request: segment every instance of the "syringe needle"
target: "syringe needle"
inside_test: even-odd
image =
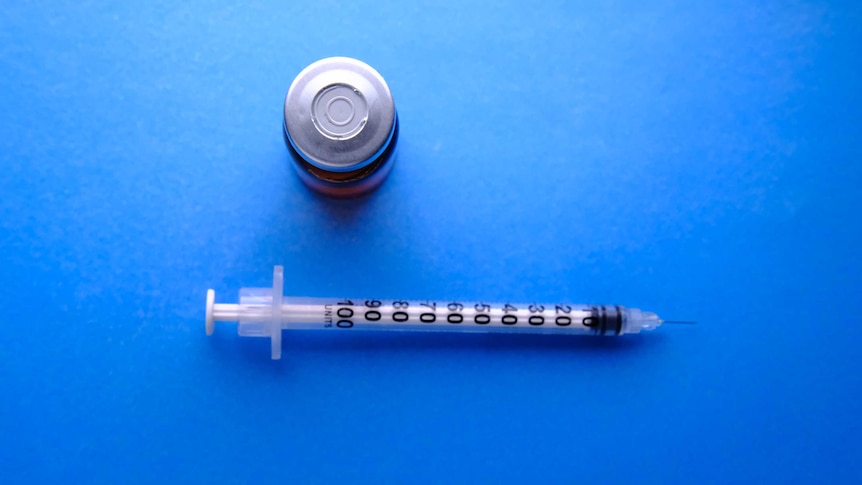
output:
[[[662,320],[662,323],[671,324],[697,324],[697,322],[695,321],[680,321],[666,320]]]

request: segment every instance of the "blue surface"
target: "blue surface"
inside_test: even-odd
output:
[[[860,75],[860,4],[849,2],[629,2],[570,4],[391,2],[233,7],[205,2],[152,2],[136,7],[94,1],[77,8],[33,2],[5,6],[0,21],[0,277],[4,328],[0,356],[0,479],[3,483],[364,482],[859,483],[862,479],[862,321]],[[701,323],[618,340],[499,336],[285,334],[285,359],[271,363],[266,340],[242,339],[223,327],[206,339],[203,327],[205,290],[232,300],[241,286],[269,286],[273,264],[285,264],[287,294],[619,303]],[[332,55],[356,56],[378,69],[392,86],[402,124],[399,161],[379,193],[357,204],[322,200],[307,192],[292,172],[281,134],[281,102],[291,80],[307,63]]]

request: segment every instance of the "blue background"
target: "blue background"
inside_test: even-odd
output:
[[[37,2],[6,5],[0,21],[0,290],[3,319],[0,371],[0,479],[3,483],[72,482],[522,482],[858,482],[862,479],[861,222],[860,6],[851,2],[541,2],[452,2],[372,2],[229,5],[212,2],[148,2],[136,6],[97,1],[74,7]],[[240,286],[269,286],[274,263],[286,266],[285,293],[304,295],[617,303],[699,322],[621,339],[555,339],[547,336],[285,334],[283,361],[271,362],[266,339],[238,339],[230,325],[204,337],[204,291],[212,286],[221,300],[234,301]],[[398,163],[381,190],[359,203],[324,200],[309,193],[293,174],[280,130],[283,97],[294,76],[310,62],[333,54],[361,58],[383,73],[394,93],[402,125]]]

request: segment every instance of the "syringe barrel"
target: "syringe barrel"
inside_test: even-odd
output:
[[[342,299],[328,298],[283,297],[281,315],[272,316],[272,290],[268,288],[245,288],[240,291],[240,300],[236,314],[239,324],[238,331],[241,336],[272,336],[272,324],[279,325],[283,329],[377,330],[396,331],[498,333],[532,333],[602,335],[618,335],[638,332],[644,327],[640,321],[648,314],[619,306],[527,303],[498,303],[467,301],[444,301],[349,298]]]
[[[358,298],[352,299],[289,297],[282,296],[284,275],[282,266],[276,266],[273,271],[273,288],[241,288],[239,304],[216,304],[214,290],[207,291],[206,333],[212,335],[216,321],[238,322],[238,332],[240,336],[271,338],[272,359],[279,359],[281,355],[281,332],[285,329],[330,330],[346,331],[367,330],[486,333],[532,333],[570,335],[622,335],[654,329],[663,323],[656,314],[614,305],[552,304],[532,303],[489,303],[480,301],[387,299],[383,300]]]

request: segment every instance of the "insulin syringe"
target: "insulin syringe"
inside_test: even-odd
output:
[[[212,335],[216,321],[238,322],[238,334],[245,337],[270,337],[273,360],[281,358],[281,335],[283,329],[324,330],[365,330],[463,332],[480,333],[535,333],[569,335],[618,335],[638,333],[645,330],[653,330],[665,322],[654,313],[614,305],[530,304],[454,301],[283,297],[283,267],[275,266],[272,288],[244,288],[240,290],[239,304],[216,304],[214,290],[208,290],[206,309],[206,334]]]

